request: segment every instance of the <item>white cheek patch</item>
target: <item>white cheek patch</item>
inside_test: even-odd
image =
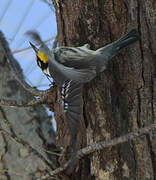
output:
[[[47,68],[42,71],[47,75],[51,77],[49,70],[49,68]]]

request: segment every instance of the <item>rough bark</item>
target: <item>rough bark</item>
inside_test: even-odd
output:
[[[80,147],[100,140],[109,139],[123,135],[136,129],[150,124],[155,122],[156,97],[156,66],[155,62],[156,58],[156,1],[152,0],[114,0],[99,0],[73,0],[60,0],[54,2],[56,10],[56,15],[58,26],[58,37],[59,45],[72,46],[77,46],[89,43],[94,50],[115,40],[133,28],[136,28],[140,34],[140,41],[123,51],[110,62],[107,70],[91,82],[85,85],[84,90],[84,111],[83,115],[84,119],[81,123],[81,127],[79,130],[79,138],[78,142]],[[79,166],[73,174],[72,179],[86,179],[107,180],[122,179],[127,180],[131,179],[152,180],[156,179],[156,131],[150,132],[150,134],[129,142],[91,154],[79,163]],[[59,111],[56,111],[56,119],[58,123],[58,135],[62,144],[66,147],[68,140],[67,128],[63,119],[58,116]]]
[[[47,145],[50,149],[55,142],[55,137],[53,133],[51,124],[48,116],[44,107],[40,106],[24,108],[20,108],[0,106],[0,180],[30,180],[42,174],[42,172],[53,167],[50,160],[51,155],[48,157],[46,153],[43,149],[46,149]],[[15,79],[9,67],[0,45],[0,98],[6,98],[15,100],[19,100],[25,101],[34,97],[20,86]],[[14,62],[17,68],[20,69],[19,65],[15,62]]]

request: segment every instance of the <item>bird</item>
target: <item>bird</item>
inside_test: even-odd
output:
[[[91,50],[89,44],[85,44],[79,47],[68,47],[64,46],[55,48],[50,50],[42,40],[39,34],[35,31],[28,31],[27,33],[36,43],[40,45],[38,49],[31,41],[30,44],[35,52],[36,56],[37,64],[47,77],[52,77],[59,88],[62,100],[62,103],[68,125],[71,135],[71,144],[73,151],[72,159],[74,159],[76,148],[77,133],[80,121],[81,121],[83,109],[83,100],[82,95],[83,85],[88,82],[95,78],[98,74],[106,70],[108,62],[115,56],[123,49],[127,47],[131,44],[139,40],[139,35],[135,28],[131,30],[131,31],[119,39],[100,48],[96,50]]]

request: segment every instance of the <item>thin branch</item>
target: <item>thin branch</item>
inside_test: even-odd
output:
[[[68,162],[63,165],[63,166],[56,169],[50,172],[49,172],[46,174],[36,179],[37,180],[44,180],[48,178],[53,177],[53,176],[58,174],[59,173],[64,171],[65,170],[66,170],[70,163],[70,159]]]
[[[87,155],[96,151],[97,150],[101,150],[105,148],[117,145],[128,141],[133,140],[138,137],[149,133],[153,130],[156,129],[156,123],[154,123],[150,125],[143,128],[140,128],[135,131],[119,137],[115,138],[111,140],[103,141],[96,143],[94,143],[78,151],[77,155],[79,159],[80,159],[86,155]]]
[[[12,38],[12,40],[13,42],[16,37],[23,24],[24,23],[26,18],[27,18],[28,15],[31,10],[32,7],[35,2],[34,0],[30,0],[32,1],[28,1],[30,2],[26,8],[25,9],[23,13],[22,11],[22,15],[21,13],[22,17],[21,19],[17,24],[17,25],[15,29],[15,31]]]
[[[31,46],[21,49],[12,51],[13,54],[19,53],[27,50],[32,49],[32,47]],[[56,41],[56,38],[50,38],[42,42],[46,43],[51,41],[55,39]],[[39,45],[41,44],[37,44],[35,45]],[[54,40],[54,42],[55,42],[55,41]]]
[[[3,19],[3,18],[8,10],[10,6],[13,2],[14,1],[8,1],[5,5],[4,7],[3,5],[4,9],[3,12],[1,8],[1,11],[0,22],[1,24],[1,22]]]
[[[86,155],[87,155],[94,152],[98,150],[101,150],[105,148],[111,147],[122,143],[132,140],[138,137],[149,133],[153,130],[156,129],[156,123],[154,123],[150,125],[143,128],[137,129],[136,131],[132,132],[120,137],[112,139],[112,140],[103,141],[96,143],[94,143],[82,149],[77,152],[77,158],[80,159]],[[69,161],[63,165],[64,166],[58,168],[53,171],[49,172],[43,176],[42,175],[39,179],[38,177],[37,180],[43,180],[47,178],[51,177],[63,171],[67,168],[70,163],[70,161]]]
[[[14,100],[2,99],[0,99],[0,105],[8,106],[17,107],[26,107],[38,105],[38,104],[42,104],[46,103],[47,99],[48,99],[48,95],[44,95],[44,96],[39,97],[41,98],[30,100],[32,101],[26,102]]]
[[[52,11],[55,12],[55,10],[51,1],[52,0],[47,1],[49,0],[40,0],[47,4]]]
[[[6,57],[7,61],[10,66],[14,76],[17,81],[28,91],[34,95],[41,96],[47,94],[49,91],[50,93],[50,90],[40,91],[35,88],[33,88],[28,84],[25,82],[22,76],[20,71],[18,70],[17,69],[14,62],[16,61],[12,54],[10,50],[7,42],[4,37],[3,33],[0,30],[0,42],[2,46],[2,48]]]
[[[58,39],[58,34],[57,34],[53,43],[53,45],[52,49],[56,48],[57,47]]]

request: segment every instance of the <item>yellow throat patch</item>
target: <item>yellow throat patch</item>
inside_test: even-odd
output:
[[[48,58],[46,54],[44,52],[40,51],[38,51],[38,54],[37,54],[41,61],[44,61],[42,62],[47,63],[48,62]]]

